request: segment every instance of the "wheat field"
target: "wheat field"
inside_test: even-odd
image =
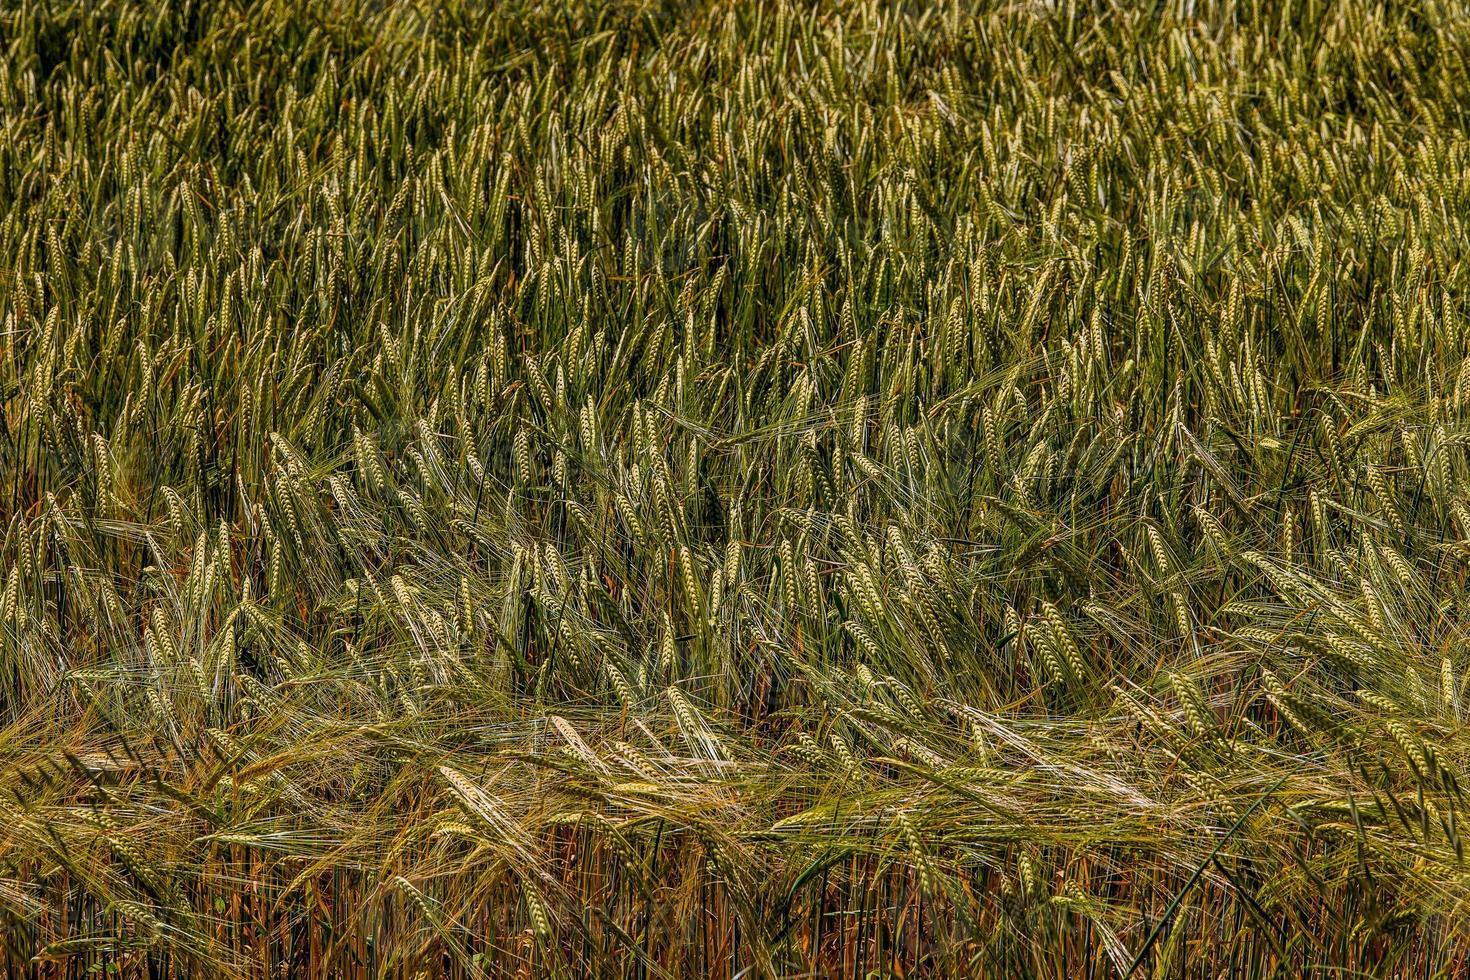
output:
[[[1460,1],[786,0],[12,0],[0,8],[0,975],[41,978],[1459,977],[1470,971],[1470,873],[1459,814],[1470,755],[1470,8]]]

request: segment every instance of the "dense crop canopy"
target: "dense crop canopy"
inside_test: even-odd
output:
[[[11,0],[0,11],[0,973],[150,976],[1234,976],[1461,975],[1470,965],[1464,769],[1470,761],[1470,308],[1470,20],[1457,0],[917,2],[194,0]]]

